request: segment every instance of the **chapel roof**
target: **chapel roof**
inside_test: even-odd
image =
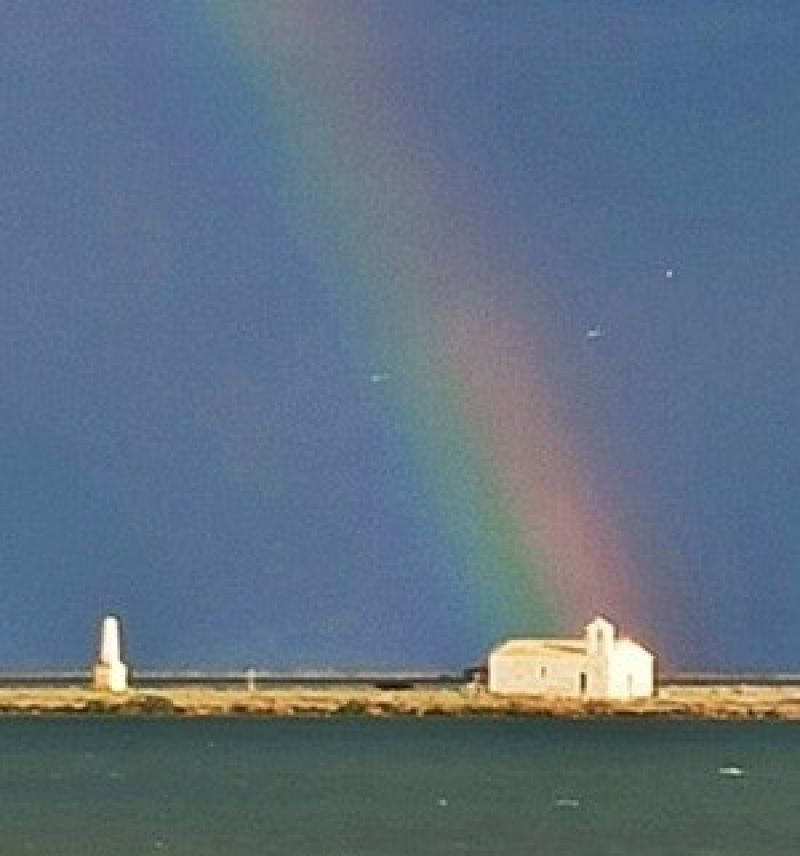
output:
[[[493,653],[499,653],[505,656],[519,656],[523,657],[538,656],[571,658],[577,656],[582,656],[586,654],[586,648],[585,641],[581,639],[512,639],[501,643],[493,649]]]

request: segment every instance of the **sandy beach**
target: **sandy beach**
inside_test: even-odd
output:
[[[219,689],[193,686],[155,689],[139,688],[115,695],[80,687],[0,688],[0,715],[152,715],[193,717],[238,716],[284,717],[301,716],[439,716],[460,717],[497,716],[556,717],[569,719],[619,717],[727,720],[760,719],[800,720],[800,687],[740,686],[662,687],[656,697],[639,701],[607,702],[535,697],[500,697],[471,687],[421,688],[402,690],[382,690],[364,687],[237,689]]]

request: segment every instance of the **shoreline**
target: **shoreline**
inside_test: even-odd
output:
[[[0,718],[75,715],[180,717],[184,718],[221,717],[280,718],[302,717],[323,718],[340,716],[397,717],[500,718],[504,717],[576,719],[771,720],[800,721],[800,688],[745,685],[715,686],[664,686],[654,698],[631,701],[601,701],[531,696],[510,697],[493,695],[469,686],[386,690],[360,687],[312,688],[223,689],[206,687],[135,688],[116,694],[79,687],[0,687]]]

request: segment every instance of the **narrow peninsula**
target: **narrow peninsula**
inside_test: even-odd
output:
[[[137,688],[117,693],[77,687],[0,687],[0,716],[96,715],[202,717],[322,717],[345,716],[392,717],[517,717],[578,719],[624,717],[632,718],[732,720],[765,719],[800,720],[800,686],[663,686],[652,698],[624,701],[603,701],[535,696],[499,696],[469,685],[388,690],[365,686],[240,688],[182,687]]]

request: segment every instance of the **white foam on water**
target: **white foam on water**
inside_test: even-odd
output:
[[[742,777],[744,774],[744,770],[737,766],[729,765],[731,766],[723,766],[718,769],[718,773],[723,776],[732,777]]]

